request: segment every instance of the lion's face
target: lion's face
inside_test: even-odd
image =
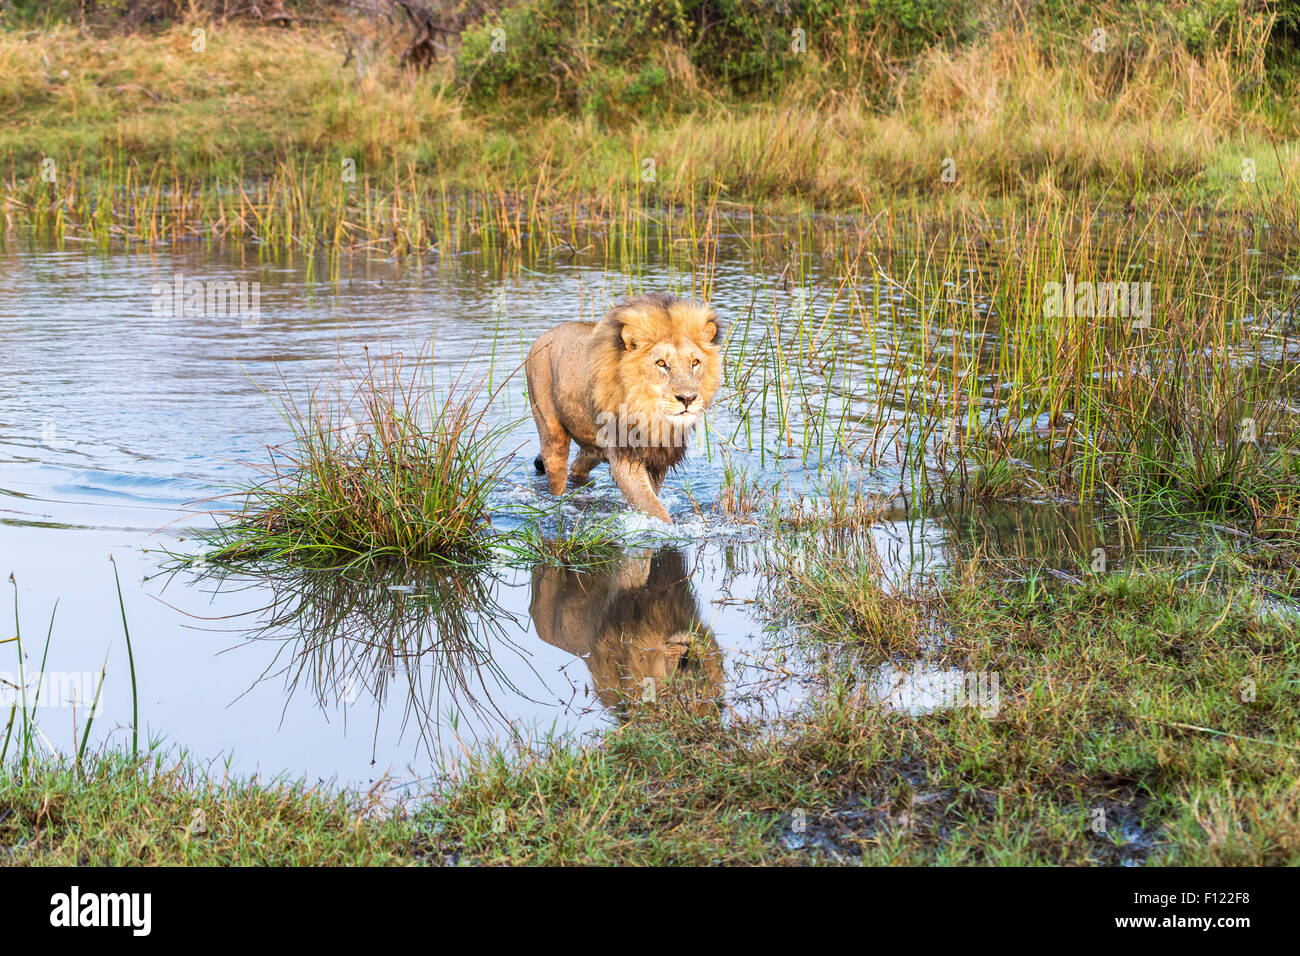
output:
[[[640,405],[647,411],[653,410],[684,425],[693,424],[695,419],[706,407],[716,387],[707,388],[706,380],[709,361],[718,362],[716,353],[711,356],[708,348],[688,340],[655,342],[643,347],[633,348],[624,363],[635,367],[632,381],[641,383]]]
[[[719,321],[711,310],[691,302],[664,297],[644,296],[615,309],[605,321],[611,332],[618,330],[612,357],[618,388],[607,390],[605,408],[613,412],[612,404],[625,404],[628,411],[665,419],[683,428],[691,426],[714,398],[722,379],[721,330]]]

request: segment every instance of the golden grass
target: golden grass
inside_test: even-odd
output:
[[[1233,42],[1194,56],[1169,37],[1117,35],[1109,53],[1093,53],[1083,43],[1051,46],[1024,24],[1007,27],[959,49],[936,48],[903,66],[887,64],[871,38],[852,38],[862,73],[850,82],[815,63],[781,92],[765,100],[738,102],[711,91],[679,48],[668,45],[656,51],[678,106],[656,118],[623,117],[618,126],[510,102],[475,107],[464,100],[445,61],[425,76],[402,71],[382,37],[349,38],[341,25],[276,31],[237,25],[210,26],[204,53],[191,50],[190,27],[101,39],[64,27],[45,33],[0,32],[0,154],[22,180],[44,154],[94,173],[115,153],[147,165],[161,158],[204,177],[208,166],[264,175],[283,155],[356,160],[362,172],[396,163],[453,189],[607,199],[630,187],[651,204],[720,193],[724,198],[841,208],[872,204],[894,195],[985,197],[1006,194],[1050,197],[1064,190],[1085,189],[1123,200],[1160,186],[1188,185],[1239,199],[1229,188],[1242,156],[1254,156],[1270,186],[1293,188],[1294,153],[1284,142],[1295,135],[1297,108],[1283,89],[1265,109],[1261,97],[1268,23],[1261,15]],[[640,182],[641,160],[656,158],[658,183]],[[1280,141],[1285,161],[1274,171],[1268,157]],[[954,182],[941,175],[951,158]]]

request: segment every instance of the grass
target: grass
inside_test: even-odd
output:
[[[486,404],[473,388],[454,382],[444,392],[427,381],[428,365],[417,359],[407,370],[400,355],[371,360],[367,352],[367,368],[345,370],[346,394],[324,395],[318,390],[302,405],[286,390],[280,407],[293,438],[272,453],[261,480],[239,493],[243,504],[213,528],[201,531],[206,562],[226,566],[251,563],[346,568],[392,560],[470,562],[486,557],[491,551],[489,496],[506,464],[497,447],[505,428],[485,422]]]
[[[376,36],[367,70],[341,75],[328,54],[339,24],[283,32],[222,24],[199,55],[185,26],[109,39],[65,28],[0,34],[0,62],[12,124],[0,138],[7,220],[49,241],[151,246],[190,239],[247,242],[338,281],[358,254],[441,257],[472,247],[515,269],[593,249],[634,276],[656,254],[681,266],[692,295],[709,298],[723,232],[752,257],[755,271],[782,270],[733,326],[728,378],[739,423],[727,440],[767,461],[792,450],[821,469],[847,451],[871,467],[899,469],[918,505],[938,495],[1104,497],[1139,511],[1209,514],[1260,532],[1295,529],[1295,364],[1280,360],[1293,341],[1295,296],[1277,277],[1294,273],[1298,215],[1293,76],[1268,58],[1271,21],[1248,12],[1212,43],[1188,27],[1128,20],[1124,5],[1098,12],[1123,40],[1106,52],[1067,42],[1031,17],[914,55],[885,94],[842,84],[842,69],[811,64],[767,97],[733,97],[690,78],[691,98],[670,110],[606,124],[561,110],[540,118],[519,100],[479,101],[442,67],[420,75],[402,72]],[[308,419],[274,484],[301,473],[315,482],[253,508],[267,511],[268,555],[445,551],[473,542],[480,501],[471,493],[441,542],[428,524],[383,504],[414,472],[381,467],[376,484],[362,488],[348,453]],[[1156,311],[1147,330],[1107,315],[1047,316],[1043,289],[1067,279],[1081,283],[1150,282]],[[451,462],[405,486],[431,515],[448,506],[449,491],[483,483]],[[461,419],[439,422],[438,448],[477,441],[464,404]],[[335,506],[353,494],[375,506],[349,528]],[[887,62],[872,38],[854,36],[855,62]],[[758,502],[741,492],[720,505],[752,518]],[[775,220],[770,211],[814,206],[819,215]],[[640,175],[645,156],[666,157],[652,183]],[[247,541],[229,541],[232,554],[252,555]]]
[[[596,568],[616,562],[623,554],[629,541],[618,516],[594,517],[584,511],[566,523],[564,515],[553,508],[525,508],[520,511],[527,517],[524,523],[498,539],[498,554],[511,563],[529,567],[547,566],[559,568]],[[552,516],[556,519],[554,531],[549,527]]]
[[[93,755],[78,769],[54,760],[42,760],[25,780],[5,779],[0,791],[0,842],[8,865],[383,865],[410,861],[413,848],[411,828],[395,818],[380,818],[365,795],[331,793],[299,785],[228,779],[213,781],[159,756],[142,761],[113,753]]]
[[[1300,848],[1291,783],[1300,771],[1294,619],[1266,612],[1246,582],[1223,568],[1190,577],[1179,569],[1138,565],[1072,582],[1032,575],[1003,576],[1004,567],[985,562],[960,567],[930,596],[946,630],[932,660],[963,672],[999,676],[996,714],[959,704],[915,716],[879,705],[859,675],[890,658],[867,623],[851,620],[842,635],[859,664],[835,668],[806,711],[772,724],[718,721],[675,708],[666,697],[586,747],[553,738],[506,750],[477,750],[447,773],[434,790],[382,813],[377,793],[327,793],[282,781],[211,780],[154,755],[142,761],[100,754],[80,775],[52,761],[0,789],[0,839],[13,863],[572,863],[1169,864],[1296,864]],[[881,581],[864,574],[844,586],[859,606],[889,602]],[[894,628],[914,636],[932,626],[932,615],[890,614]]]
[[[671,80],[673,108],[609,118],[538,106],[525,98],[475,99],[446,63],[419,75],[398,67],[399,40],[371,34],[365,68],[341,67],[356,28],[340,22],[284,30],[209,23],[206,50],[192,51],[191,23],[154,32],[107,36],[56,24],[34,31],[0,30],[0,152],[6,220],[52,238],[154,244],[189,237],[261,241],[280,249],[382,245],[403,256],[445,246],[457,225],[492,229],[502,245],[551,234],[555,217],[597,220],[629,207],[669,209],[722,200],[784,210],[874,211],[901,202],[970,204],[1005,197],[1033,203],[1072,194],[1141,206],[1167,192],[1226,208],[1254,208],[1256,195],[1240,188],[1243,158],[1252,160],[1258,191],[1296,199],[1294,74],[1269,67],[1271,19],[1263,13],[1245,12],[1232,35],[1200,45],[1158,25],[1101,10],[1117,37],[1111,49],[1098,53],[1060,33],[1062,21],[1011,19],[956,46],[940,44],[898,62],[886,36],[845,36],[840,43],[845,63],[875,63],[873,76],[827,68],[815,52],[800,71],[765,96],[736,97],[680,63],[686,53],[656,40]]]
[[[738,423],[724,441],[765,461],[790,455],[834,476],[847,455],[878,481],[901,473],[900,490],[920,506],[940,497],[989,498],[1050,496],[1084,502],[1104,499],[1138,511],[1214,515],[1257,530],[1295,531],[1297,419],[1294,350],[1296,291],[1282,276],[1294,274],[1296,255],[1290,215],[1279,209],[1267,231],[1236,214],[1216,216],[1168,200],[1159,215],[1103,215],[1078,196],[1023,209],[1007,202],[977,211],[895,215],[891,208],[869,227],[806,238],[800,221],[781,230],[788,256],[776,282],[765,248],[754,247],[758,285],[753,306],[736,320],[728,352],[729,403]],[[1052,297],[1065,288],[1103,289],[1132,284],[1150,291],[1150,314],[1140,318],[1081,298],[1062,311]],[[757,492],[730,458],[721,507],[745,515],[755,510]]]

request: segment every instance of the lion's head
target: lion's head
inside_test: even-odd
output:
[[[664,421],[676,428],[690,428],[714,398],[722,380],[723,325],[710,309],[687,300],[663,294],[649,294],[620,302],[598,323],[593,333],[590,360],[592,406],[597,413],[640,415],[654,421]]]

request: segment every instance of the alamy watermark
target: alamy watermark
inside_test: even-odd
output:
[[[980,671],[940,670],[930,669],[917,660],[908,671],[887,669],[881,674],[875,691],[887,706],[917,714],[965,708],[977,711],[980,717],[987,719],[998,717],[1001,709],[1001,679],[998,671]]]
[[[101,671],[70,672],[28,672],[21,680],[10,671],[0,671],[0,710],[22,706],[46,708],[87,708],[94,704],[93,716],[98,716],[103,712],[104,702],[100,691]]]
[[[1043,285],[1043,314],[1045,318],[1066,317],[1118,317],[1135,319],[1132,329],[1149,329],[1152,315],[1152,282],[1108,282],[1076,281],[1074,275],[1066,273],[1064,282],[1049,281]]]
[[[81,892],[79,885],[72,885],[68,893],[56,893],[50,897],[51,910],[49,920],[51,926],[61,928],[92,927],[129,928],[134,936],[148,936],[151,931],[151,894],[147,892]]]
[[[170,283],[154,282],[151,291],[154,297],[153,312],[154,316],[175,318],[192,317],[239,317],[243,327],[257,326],[260,322],[260,282],[241,280],[216,280],[206,281],[187,278],[181,273],[175,273]]]
[[[600,448],[684,448],[694,427],[695,415],[684,416],[658,415],[632,410],[620,405],[617,412],[601,411],[596,417],[597,434],[596,443]]]

